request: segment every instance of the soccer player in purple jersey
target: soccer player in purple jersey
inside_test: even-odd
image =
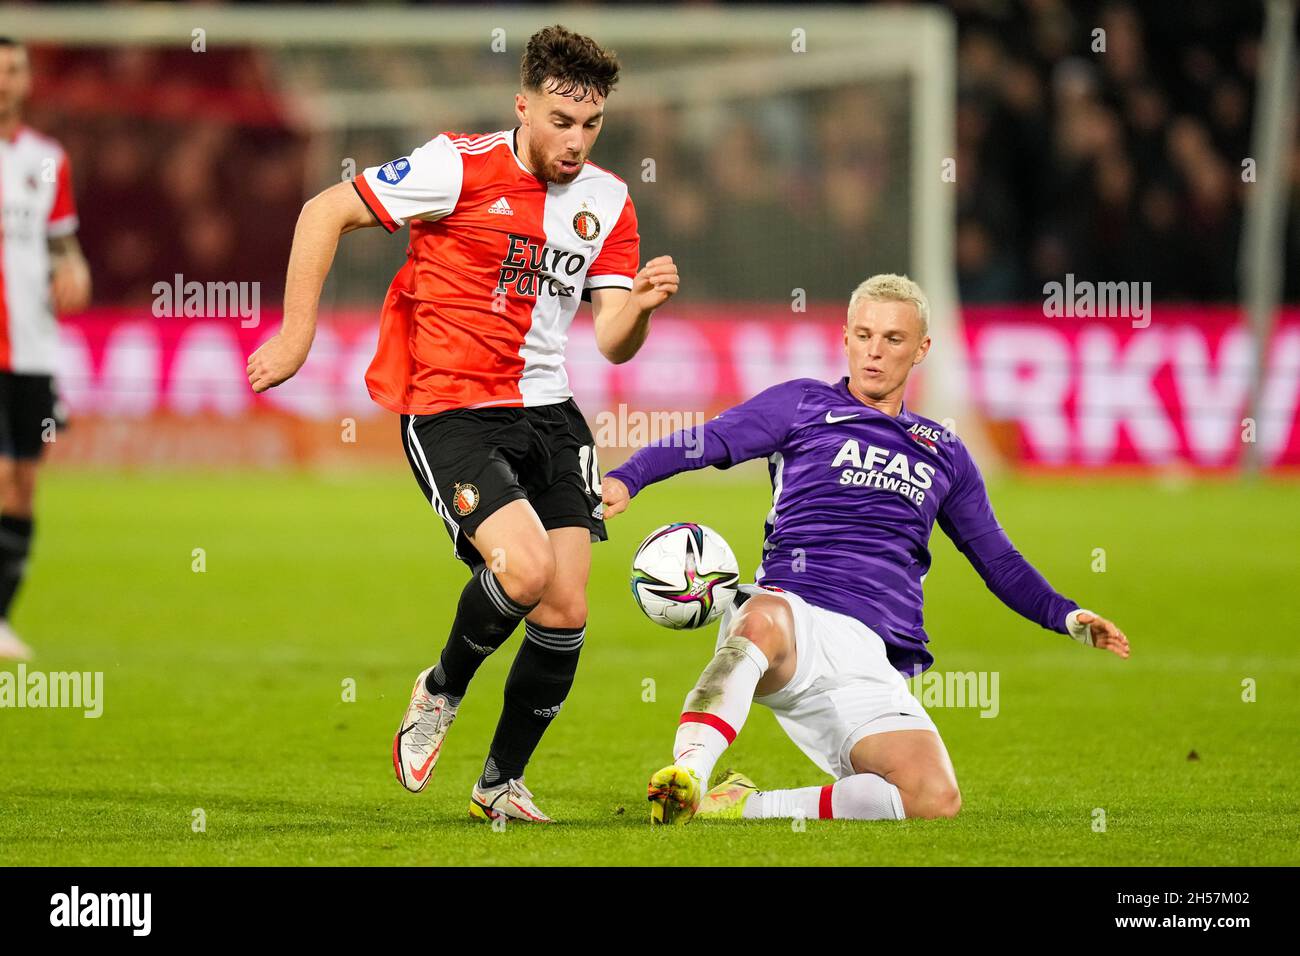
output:
[[[767,457],[773,488],[760,568],[723,617],[714,656],[685,700],[670,764],[650,777],[651,822],[684,824],[695,815],[741,818],[799,817],[865,819],[954,817],[961,803],[952,763],[936,727],[904,680],[932,664],[923,623],[923,582],[931,564],[928,542],[936,520],[1000,600],[1024,617],[1085,644],[1128,658],[1130,642],[1115,624],[1061,596],[1016,550],[994,517],[980,472],[963,444],[941,426],[908,410],[902,401],[908,375],[929,353],[929,304],[919,285],[904,276],[884,274],[865,280],[851,296],[844,333],[849,375],[834,384],[803,378],[776,385],[709,421],[691,443],[680,434],[640,450],[603,480],[605,518],[622,512],[641,488],[683,471]],[[752,699],[769,707],[792,740],[837,782],[798,789],[760,791],[742,774],[730,773],[710,791],[706,787],[716,763],[744,725]]]

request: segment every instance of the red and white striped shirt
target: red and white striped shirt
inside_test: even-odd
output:
[[[452,408],[548,405],[572,396],[563,362],[568,330],[585,290],[631,287],[640,262],[636,214],[624,180],[588,162],[573,181],[562,185],[542,181],[532,174],[515,153],[515,129],[483,135],[441,133],[403,159],[366,169],[353,183],[362,199],[389,233],[410,222],[409,258],[392,282],[383,307],[378,349],[365,378],[375,402],[399,414],[429,414]]]
[[[58,142],[21,125],[11,140],[0,139],[0,370],[34,374],[55,374],[58,333],[50,298],[50,259],[47,239],[71,235],[77,230],[78,222],[66,154]]]

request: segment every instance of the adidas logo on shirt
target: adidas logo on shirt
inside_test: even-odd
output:
[[[489,207],[488,212],[493,214],[508,215],[513,215],[513,210],[510,206],[505,197],[501,197]]]

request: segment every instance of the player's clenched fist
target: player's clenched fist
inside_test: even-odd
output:
[[[247,365],[247,376],[253,391],[259,393],[284,382],[295,374],[306,360],[308,350],[286,340],[282,335],[277,333],[256,350],[249,358]]]
[[[626,485],[618,478],[603,477],[602,484],[603,517],[607,519],[626,510],[630,500],[630,496]]]
[[[678,270],[671,256],[660,256],[648,261],[637,274],[634,279],[632,295],[641,311],[649,311],[659,307],[678,290],[679,282]]]

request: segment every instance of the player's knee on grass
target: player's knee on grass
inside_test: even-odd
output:
[[[854,745],[850,758],[856,773],[875,773],[896,786],[903,801],[905,818],[924,818],[953,817],[960,811],[961,797],[953,767],[942,740],[935,731],[903,730],[875,734],[863,737]]]
[[[956,817],[961,807],[961,794],[955,782],[939,777],[921,777],[909,786],[905,783],[896,783],[902,797],[906,817],[928,819]]]

